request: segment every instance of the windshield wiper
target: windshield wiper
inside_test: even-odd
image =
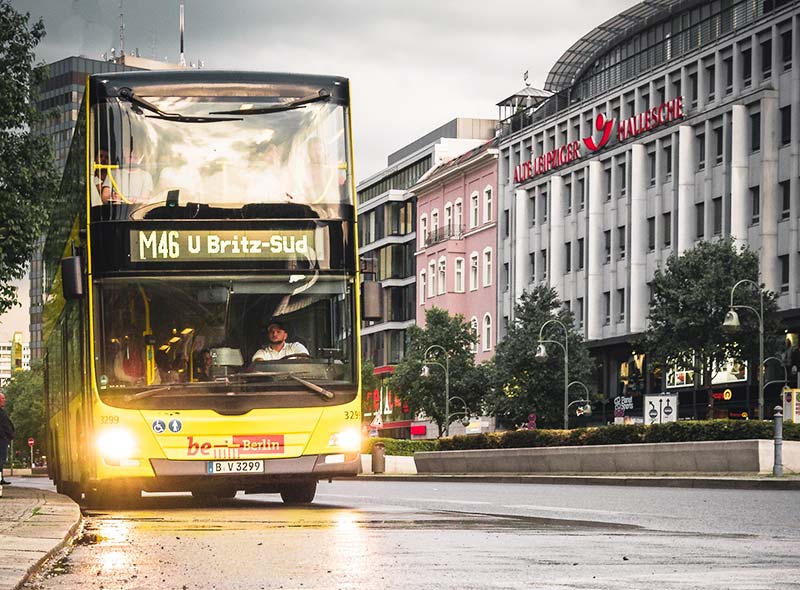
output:
[[[124,87],[119,90],[119,97],[124,100],[142,109],[144,109],[155,114],[155,116],[149,114],[147,118],[157,118],[174,122],[191,123],[209,123],[223,121],[239,121],[243,119],[239,118],[204,117],[186,116],[179,113],[169,113],[161,110],[157,106],[142,98],[135,95],[132,89]]]
[[[304,379],[300,378],[293,374],[289,374],[289,377],[302,384],[323,397],[327,399],[334,399],[334,393],[322,387]]]
[[[287,111],[302,108],[311,103],[330,100],[331,96],[329,91],[325,89],[320,89],[318,94],[308,96],[277,105],[257,108],[210,112],[211,115],[254,115],[267,114]]]

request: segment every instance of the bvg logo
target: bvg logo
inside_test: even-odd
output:
[[[606,120],[605,115],[603,114],[597,114],[595,125],[597,131],[602,131],[602,136],[598,144],[596,144],[593,137],[591,136],[583,138],[583,142],[590,151],[597,151],[603,148],[610,140],[613,129],[616,120],[612,119]]]

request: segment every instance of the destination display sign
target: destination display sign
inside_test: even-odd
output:
[[[313,230],[162,230],[145,229],[130,231],[130,253],[132,262],[179,261],[212,261],[227,260],[274,261],[316,258],[314,239],[315,234]]]

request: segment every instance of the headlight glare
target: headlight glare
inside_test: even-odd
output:
[[[134,437],[131,432],[123,428],[111,428],[101,432],[97,439],[97,448],[100,455],[106,458],[118,460],[130,458],[135,454],[136,448],[136,442]]]
[[[357,428],[336,433],[331,435],[328,445],[331,446],[338,447],[344,450],[357,451],[361,449],[361,432]]]

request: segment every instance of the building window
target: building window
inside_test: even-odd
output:
[[[611,320],[611,307],[610,292],[603,292],[604,317],[604,325],[609,325]]]
[[[493,192],[492,187],[487,186],[484,190],[484,223],[488,223],[492,221],[493,217],[492,213],[493,201]]]
[[[626,230],[625,226],[619,226],[618,229],[618,241],[619,259],[624,259],[626,254]]]
[[[783,146],[787,145],[791,142],[792,116],[792,107],[790,105],[780,109],[781,139],[781,145]]]
[[[782,203],[781,220],[785,220],[790,218],[791,199],[790,190],[790,183],[788,180],[780,183],[779,184],[782,196]]]
[[[427,215],[423,214],[420,218],[420,228],[421,238],[420,249],[422,249],[426,244],[428,240],[428,222]]]
[[[536,276],[536,253],[529,253],[529,261],[530,275],[535,282]]]
[[[733,61],[731,56],[723,60],[723,64],[725,79],[725,86],[726,94],[732,93],[733,83]]]
[[[745,88],[750,86],[752,81],[752,52],[750,48],[741,51],[741,64],[743,85]]]
[[[705,167],[706,150],[705,143],[705,134],[700,132],[697,136],[697,142],[698,164],[698,170],[703,170]]]
[[[487,313],[484,315],[483,322],[483,328],[482,347],[483,351],[490,351],[492,342],[492,324],[491,315]]]
[[[471,327],[476,340],[472,343],[470,347],[472,352],[475,353],[477,352],[479,347],[480,337],[479,326],[477,318],[473,316],[470,321]]]
[[[475,192],[471,195],[470,204],[470,228],[476,228],[479,224],[479,196],[477,192]]]
[[[503,263],[503,273],[502,277],[503,291],[505,292],[509,290],[510,286],[510,268],[509,263],[505,262],[507,263]]]
[[[576,307],[575,314],[578,327],[583,327],[584,317],[584,302],[583,298],[576,298]]]
[[[440,257],[438,265],[438,294],[443,296],[446,292],[446,269],[447,263],[445,257]]]
[[[584,238],[580,238],[577,240],[578,256],[578,269],[579,271],[584,269],[585,262],[584,243]]]
[[[611,259],[611,231],[605,229],[604,234],[605,261],[607,264]]]
[[[701,239],[704,237],[705,233],[704,226],[705,228],[704,209],[704,203],[699,203],[695,205],[696,221],[696,238]]]
[[[470,282],[469,286],[471,292],[478,288],[479,267],[478,256],[478,252],[472,252],[470,258]]]
[[[650,152],[648,155],[650,172],[650,183],[649,181],[650,186],[654,186],[656,182],[656,156],[654,152]]]
[[[437,239],[439,226],[439,213],[437,209],[434,209],[431,214],[431,231],[433,235],[433,240]]]
[[[611,169],[607,167],[604,171],[604,183],[606,194],[606,201],[610,200],[612,196],[612,186]]]
[[[617,322],[625,322],[625,288],[622,289],[617,289],[618,311],[618,315]]]
[[[445,232],[448,236],[452,234],[452,206],[449,202],[445,204],[444,211],[444,226]]]
[[[456,200],[454,207],[454,223],[460,235],[463,230],[462,226],[463,224],[462,203],[462,199],[460,198]]]
[[[714,100],[715,96],[715,66],[712,64],[706,68],[706,77],[708,84],[707,91],[708,99],[710,102]]]
[[[718,197],[712,200],[713,220],[713,235],[721,235],[722,231],[722,197]]]
[[[750,188],[751,206],[751,225],[757,225],[760,221],[760,186],[755,186]]]
[[[547,250],[543,249],[541,252],[541,273],[543,282],[547,281]]]
[[[761,144],[761,118],[759,112],[751,114],[750,119],[750,130],[751,148],[751,152],[756,152],[760,150]]]
[[[663,223],[663,243],[664,247],[669,247],[671,244],[672,231],[672,227],[671,212],[667,212],[662,215]]]
[[[436,293],[436,261],[430,261],[428,267],[428,290],[427,288],[428,299],[435,297]]]
[[[426,272],[424,269],[420,271],[418,291],[419,297],[419,304],[422,305],[425,303],[426,278]]]
[[[724,154],[724,139],[723,130],[720,126],[719,128],[714,129],[715,147],[715,162],[718,164],[723,162]]]
[[[547,192],[542,192],[540,200],[541,214],[541,223],[546,223],[548,219],[548,196]]]
[[[572,214],[572,196],[571,191],[572,187],[571,184],[565,184],[564,189],[564,208],[566,216]]]
[[[577,195],[578,199],[579,211],[583,211],[585,208],[585,183],[583,179],[579,179],[577,182]]]
[[[655,249],[656,238],[655,233],[655,217],[650,217],[647,219],[648,229],[648,251],[654,251]]]
[[[464,270],[464,259],[459,257],[455,259],[455,267],[454,271],[455,275],[454,290],[458,293],[462,293],[465,291]]]
[[[625,195],[626,191],[627,182],[626,173],[626,166],[624,162],[618,165],[618,173],[619,181],[618,179],[620,190],[620,195]]]
[[[486,287],[490,286],[492,283],[492,249],[487,247],[483,252],[483,286]]]
[[[665,180],[668,181],[670,180],[672,172],[672,152],[671,145],[665,146],[663,151],[665,162]]]
[[[690,99],[691,106],[695,107],[698,103],[698,77],[697,73],[693,73],[689,75],[690,91],[691,94]]]
[[[789,258],[788,254],[783,256],[779,256],[779,260],[781,268],[781,282],[780,293],[789,293]]]
[[[529,200],[529,216],[530,214],[529,226],[536,226],[536,199],[533,195]]]
[[[761,45],[762,76],[765,79],[770,77],[772,73],[772,40],[767,38]]]
[[[568,242],[564,244],[565,252],[565,272],[567,273],[571,272],[571,267],[572,243]]]
[[[792,66],[792,31],[791,29],[781,34],[781,53],[784,72],[790,70]]]

